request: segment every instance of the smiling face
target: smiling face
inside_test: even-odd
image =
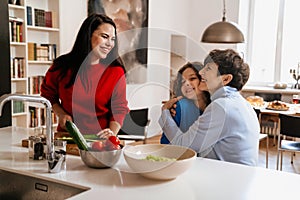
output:
[[[115,29],[112,25],[108,23],[104,23],[104,24],[98,26],[98,28],[93,32],[91,40],[91,44],[93,51],[93,55],[96,60],[97,63],[97,59],[99,63],[99,59],[105,59],[109,53],[115,45],[115,37],[116,39],[115,33]]]
[[[196,73],[193,69],[189,68],[188,68],[183,71],[182,76],[181,91],[182,93],[186,98],[196,100],[197,98],[197,96],[200,92],[199,87],[200,81],[197,76]]]
[[[212,94],[218,89],[222,87],[223,85],[223,75],[219,76],[218,65],[215,63],[207,63],[203,69],[199,71],[199,75],[200,74],[202,78],[200,86],[200,90],[209,91],[211,95]]]
[[[200,90],[208,91],[212,95],[215,91],[231,82],[231,81],[233,77],[231,74],[224,74],[220,75],[218,70],[218,66],[216,63],[212,62],[211,63],[207,63],[203,69],[199,71],[199,73],[201,76],[201,83],[199,87]]]

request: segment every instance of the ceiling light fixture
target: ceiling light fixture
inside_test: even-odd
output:
[[[223,15],[222,20],[221,22],[217,22],[209,26],[204,32],[202,36],[201,42],[210,43],[242,43],[244,42],[244,38],[243,34],[236,24],[232,22],[227,22],[226,19],[225,14],[226,16],[225,0],[223,0]]]

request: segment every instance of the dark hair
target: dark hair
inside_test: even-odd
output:
[[[201,80],[201,77],[198,72],[204,67],[202,63],[198,62],[194,62],[192,63],[188,62],[179,69],[175,80],[173,89],[175,97],[176,96],[181,96],[183,95],[181,90],[183,77],[182,75],[185,70],[189,68],[193,70],[195,73],[198,79]]]
[[[115,46],[110,52],[105,59],[101,59],[100,62],[105,65],[110,67],[117,66],[121,66],[125,74],[125,70],[121,58],[119,57],[118,50],[116,26],[112,19],[105,15],[101,14],[93,13],[85,19],[81,26],[72,49],[69,53],[63,55],[54,60],[53,65],[52,71],[55,71],[61,68],[61,72],[58,81],[66,75],[68,70],[71,69],[71,77],[68,83],[65,87],[67,88],[73,85],[75,81],[78,71],[80,74],[84,74],[86,66],[84,63],[89,63],[88,56],[92,50],[91,43],[91,39],[93,32],[97,29],[99,25],[106,23],[110,24],[114,27],[115,31]],[[86,78],[84,75],[81,77]]]
[[[185,70],[189,68],[193,70],[195,73],[198,79],[201,81],[201,77],[199,73],[200,70],[204,68],[204,66],[202,63],[198,62],[189,62],[184,65],[178,70],[177,76],[175,80],[173,89],[175,97],[176,96],[183,96],[181,89],[182,85],[182,79],[183,79],[182,75]],[[203,95],[203,96],[205,99],[206,104],[207,106],[210,102],[210,96],[209,92],[205,91],[202,91]]]
[[[204,61],[204,66],[205,64],[214,62],[218,65],[219,75],[228,74],[232,74],[233,78],[228,85],[240,91],[249,79],[250,71],[248,64],[243,62],[243,60],[238,53],[231,49],[221,50],[216,49],[211,51]]]

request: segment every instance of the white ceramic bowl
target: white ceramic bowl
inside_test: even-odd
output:
[[[179,175],[183,173],[190,168],[192,164],[196,157],[196,152],[190,148],[179,146],[174,145],[156,144],[142,144],[144,145],[130,146],[124,146],[123,151],[124,157],[128,165],[133,171],[133,172],[138,173],[147,178],[159,180],[168,180],[175,179]],[[177,160],[169,161],[154,161],[145,159],[147,155],[151,155],[156,156],[170,158],[174,158]]]

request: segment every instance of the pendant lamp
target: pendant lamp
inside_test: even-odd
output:
[[[243,34],[236,24],[232,22],[227,22],[225,17],[226,13],[225,4],[225,0],[223,0],[223,7],[224,5],[223,12],[222,22],[217,22],[209,26],[204,32],[202,36],[201,42],[210,43],[242,43],[244,42],[244,38]]]

